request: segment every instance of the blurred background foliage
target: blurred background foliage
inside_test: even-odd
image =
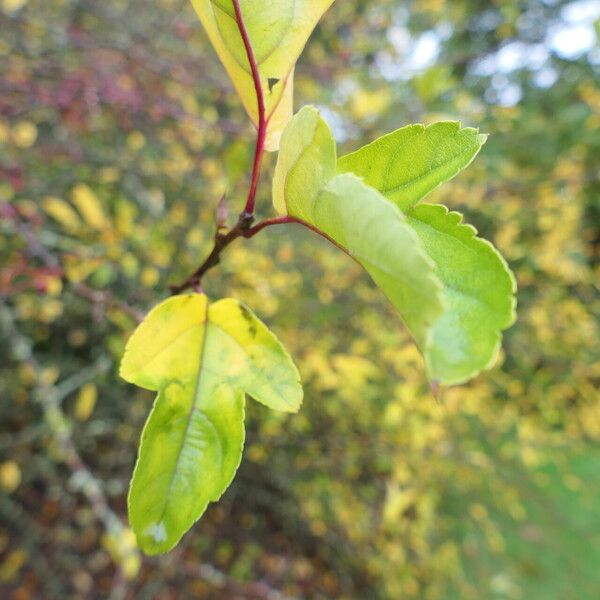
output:
[[[126,526],[126,493],[140,431],[151,404],[151,395],[119,381],[116,371],[125,342],[139,317],[197,265],[211,245],[216,202],[226,192],[233,219],[242,206],[253,147],[253,132],[187,0],[0,0],[0,423],[0,595],[4,598],[170,598],[442,599],[589,600],[600,598],[600,348],[599,344],[600,102],[599,5],[592,0],[412,0],[338,0],[317,30],[299,64],[296,104],[317,104],[347,151],[408,122],[458,119],[492,135],[473,166],[430,197],[460,211],[504,252],[519,282],[519,320],[508,333],[497,367],[465,386],[446,390],[438,404],[430,393],[419,354],[391,307],[350,259],[297,225],[274,228],[249,241],[238,241],[204,282],[210,297],[233,296],[247,303],[275,330],[297,361],[306,387],[306,403],[298,416],[281,416],[248,403],[248,437],[242,466],[231,488],[169,556],[141,558]],[[271,214],[268,179],[275,159],[269,156],[258,203],[262,217]]]

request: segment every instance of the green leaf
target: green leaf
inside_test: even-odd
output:
[[[296,217],[329,238],[359,262],[398,310],[422,351],[430,377],[444,384],[457,384],[465,381],[492,364],[498,352],[501,332],[514,322],[514,279],[505,262],[491,244],[476,237],[474,228],[462,224],[459,213],[450,213],[443,206],[417,205],[404,214],[395,204],[351,173],[333,175],[336,153],[334,140],[330,130],[313,107],[304,107],[292,120],[284,132],[274,178],[273,198],[276,209]],[[362,165],[362,173],[380,172],[380,165]],[[443,123],[437,131],[458,130],[456,124]],[[369,160],[376,161],[378,156],[368,151]],[[434,125],[427,129],[417,126],[420,131],[436,130]]]
[[[463,216],[440,205],[421,204],[412,208],[407,214],[408,220],[435,264],[435,273],[443,284],[444,313],[435,323],[426,347],[425,357],[428,369],[432,377],[446,384],[458,384],[468,380],[479,372],[493,365],[501,344],[501,331],[511,326],[515,319],[515,280],[505,261],[495,248],[487,241],[477,237],[475,227],[461,223]]]
[[[282,150],[279,155],[273,179],[273,201],[276,211],[281,214],[292,214],[305,219],[304,208],[312,205],[321,190],[336,174],[336,144],[330,129],[317,110],[311,107],[304,107],[294,117],[284,131],[281,142]]]
[[[403,210],[410,208],[441,184],[451,179],[471,163],[485,142],[487,137],[472,128],[460,128],[459,122],[440,122],[427,126],[416,124],[407,126],[383,136],[353,153],[340,158],[338,165],[338,173],[352,172],[363,178],[367,184],[375,188],[396,204]]]
[[[130,338],[121,365],[120,374],[124,379],[141,387],[159,392],[143,431],[139,454],[131,484],[128,500],[130,522],[142,550],[148,554],[158,554],[170,550],[201,515],[210,501],[217,501],[230,483],[240,462],[244,439],[244,393],[248,394],[270,408],[293,413],[300,408],[302,393],[298,373],[290,358],[277,339],[251,311],[231,298],[209,305],[206,296],[194,294],[170,298],[153,309]]]
[[[430,328],[441,313],[440,284],[433,272],[434,266],[423,250],[418,238],[412,230],[401,211],[374,189],[365,185],[359,178],[351,174],[334,176],[335,146],[332,133],[315,108],[305,106],[292,120],[284,133],[274,177],[273,197],[276,208],[304,221],[330,238],[363,266],[402,315],[418,339],[425,339]]]
[[[351,173],[335,176],[324,188],[311,207],[307,204],[302,211],[292,212],[293,216],[304,215],[304,220],[314,226],[336,242],[364,267],[378,286],[398,310],[418,340],[425,340],[428,332],[442,311],[439,282],[434,273],[434,266],[425,253],[417,237],[400,210]]]
[[[240,7],[248,34],[259,69],[269,123],[267,141],[267,150],[277,150],[282,130],[292,116],[293,86],[294,67],[312,31],[333,0],[240,0]],[[258,121],[257,99],[249,63],[236,20],[232,0],[192,0],[193,5],[220,59],[228,73],[249,115],[256,125]]]

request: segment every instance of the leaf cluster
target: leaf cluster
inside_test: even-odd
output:
[[[246,108],[256,104],[258,137],[250,200],[256,182],[263,144],[262,127],[267,120],[267,147],[280,149],[273,179],[273,205],[283,219],[301,223],[328,239],[358,262],[397,309],[422,352],[433,385],[463,383],[494,363],[500,346],[500,333],[515,321],[515,279],[494,246],[476,237],[475,229],[462,223],[462,216],[439,205],[422,204],[423,197],[469,165],[487,138],[454,122],[406,126],[338,160],[335,139],[316,109],[307,106],[291,119],[290,106],[294,64],[310,32],[330,2],[298,4],[282,0],[266,11],[249,10],[248,3],[207,1],[193,3]],[[243,409],[245,392],[271,408],[298,410],[299,389],[289,387],[297,371],[278,342],[274,353],[264,326],[231,299],[209,306],[204,295],[168,300],[152,311],[130,340],[121,367],[123,378],[159,393],[144,431],[129,496],[130,519],[141,548],[152,554],[169,550],[204,511],[209,501],[217,501],[231,481],[240,461],[243,442]],[[257,378],[281,396],[277,400],[247,382]],[[237,346],[216,332],[226,330]],[[236,356],[240,344],[247,358]],[[248,217],[242,212],[240,224]]]

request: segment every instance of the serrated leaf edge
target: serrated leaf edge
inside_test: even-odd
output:
[[[424,206],[433,207],[444,212],[444,216],[451,216],[454,220],[454,224],[459,232],[467,233],[469,238],[473,239],[491,249],[493,253],[499,260],[509,278],[511,283],[510,294],[510,315],[504,324],[494,334],[497,340],[494,350],[491,354],[490,359],[483,367],[474,369],[469,374],[455,380],[444,381],[444,385],[459,385],[466,382],[475,377],[479,374],[493,367],[496,362],[501,347],[502,337],[502,333],[512,326],[516,321],[516,314],[517,300],[516,296],[517,288],[517,283],[515,277],[506,260],[494,245],[488,240],[478,236],[478,230],[471,224],[463,222],[464,216],[461,212],[451,210],[443,204],[420,203],[420,206]],[[427,370],[431,375],[431,367],[429,353],[424,353]],[[433,326],[429,332],[433,334]],[[443,289],[447,286],[442,282]],[[411,208],[407,214],[410,217]],[[441,233],[448,234],[435,230]]]

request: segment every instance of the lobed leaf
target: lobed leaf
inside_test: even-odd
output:
[[[159,393],[142,433],[140,449],[129,492],[128,502],[130,522],[140,547],[149,555],[169,551],[205,510],[209,502],[218,500],[230,483],[240,462],[244,439],[244,394],[248,393],[258,401],[273,409],[294,413],[301,406],[302,394],[298,372],[280,342],[250,310],[230,298],[209,305],[206,296],[194,294],[170,298],[152,310],[130,338],[121,365],[120,375],[127,381]]]
[[[356,151],[341,158],[338,163],[339,173],[352,172],[363,178],[367,184],[375,188],[396,204],[403,210],[410,208],[441,184],[451,179],[471,163],[487,139],[474,128],[461,128],[459,122],[436,122],[428,126],[420,124],[409,125],[382,137]]]
[[[240,8],[259,69],[269,123],[266,146],[268,150],[277,150],[282,130],[292,116],[294,67],[312,31],[333,0],[240,0]],[[250,67],[236,20],[232,0],[192,0],[193,5],[220,59],[228,73],[249,115],[256,125],[258,121],[257,98]]]

